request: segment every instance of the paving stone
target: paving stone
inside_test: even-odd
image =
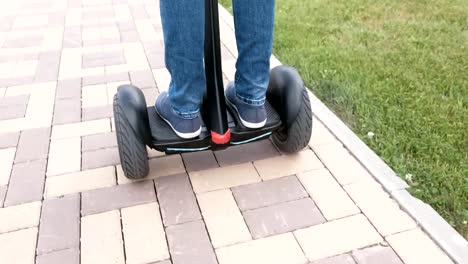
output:
[[[111,186],[116,185],[115,175],[115,171],[114,167],[105,167],[96,169],[71,173],[53,177],[48,177],[46,181],[46,186],[44,196],[47,197],[56,197],[69,194],[81,192],[94,189],[103,188]]]
[[[122,220],[124,239],[125,243],[126,263],[131,264],[147,263],[166,259],[170,257],[168,251],[166,238],[157,203],[151,203],[147,204],[141,205],[122,209]]]
[[[218,162],[222,166],[231,165],[269,158],[280,155],[280,154],[269,140],[264,140],[256,142],[235,146],[219,151],[215,151],[214,153]]]
[[[192,171],[196,171],[209,169],[219,167],[217,162],[214,156],[212,151],[200,151],[202,152],[183,153],[182,156],[186,169],[188,172]]]
[[[69,138],[56,140],[52,140],[50,144],[49,158],[48,160],[47,175],[50,176],[68,173],[78,171],[80,171],[81,159],[81,140],[78,136],[74,138]]]
[[[161,52],[147,54],[148,61],[150,65],[151,69],[161,69],[166,67],[164,57],[164,50],[161,50]]]
[[[293,201],[247,211],[243,212],[245,220],[254,239],[288,232],[325,222],[325,220],[313,202],[310,198]]]
[[[344,255],[340,255],[324,259],[312,262],[309,264],[356,264],[356,263],[352,257],[351,255],[347,254],[342,254]],[[377,262],[373,262],[376,263],[380,263],[379,261]]]
[[[420,229],[414,229],[412,230],[403,232],[386,237],[386,239],[394,250],[405,264],[434,263],[440,264],[453,263],[447,255]]]
[[[103,106],[90,107],[84,108],[82,109],[82,113],[81,120],[84,121],[88,121],[106,118],[114,116],[113,115],[113,109],[112,105],[105,105]]]
[[[99,84],[103,84],[115,82],[121,82],[123,81],[128,82],[129,80],[129,74],[126,72],[122,72],[120,73],[107,73],[103,75],[95,75],[83,77],[82,80],[83,86],[87,86]]]
[[[83,109],[87,108],[96,107],[107,106],[108,102],[107,85],[105,84],[99,84],[97,85],[83,86],[82,91],[82,107]]]
[[[81,222],[81,263],[84,264],[103,263],[124,264],[125,262],[120,217],[119,210],[104,213],[82,217]]]
[[[220,264],[256,264],[260,263],[277,264],[282,264],[286,263],[291,264],[301,264],[306,263],[306,259],[300,247],[294,237],[291,233],[279,235],[270,237],[251,241],[217,249],[216,252]]]
[[[81,102],[79,97],[73,97],[75,98],[60,99],[56,100],[54,108],[53,124],[58,125],[71,123],[80,122],[81,120]]]
[[[45,177],[46,169],[46,159],[45,159],[22,163],[14,164],[8,189],[8,193],[5,200],[5,206],[17,205],[19,204],[42,200]]]
[[[307,193],[304,189],[301,184],[295,176],[290,176],[286,177],[252,184],[231,188],[240,209],[244,211],[257,208],[269,206],[280,203],[290,201],[297,200],[308,197]]]
[[[7,186],[0,186],[0,207],[3,207],[4,201],[5,195],[6,197],[7,190]]]
[[[199,220],[198,221],[190,222],[178,225],[171,226],[166,229],[166,233],[173,264],[216,264],[218,263],[207,233],[203,221]]]
[[[84,170],[102,167],[111,165],[120,164],[120,159],[118,150],[117,146],[113,148],[99,149],[98,150],[83,152],[82,155],[82,167]]]
[[[237,186],[259,182],[261,181],[260,177],[258,176],[257,172],[251,163],[246,163],[242,164],[210,169],[201,171],[189,172],[191,180],[195,193],[199,193],[223,189],[229,188]]]
[[[165,260],[163,261],[151,263],[149,264],[172,264],[170,260]]]
[[[360,213],[359,209],[329,172],[325,169],[320,169],[314,171],[298,174],[298,177],[312,198],[327,220],[332,220]]]
[[[155,88],[148,88],[146,89],[142,89],[143,95],[144,95],[147,106],[153,106],[155,102],[157,97],[159,94],[158,90]]]
[[[356,260],[358,264],[371,264],[375,263],[384,264],[404,264],[395,253],[391,247],[375,246],[373,247],[367,248],[359,250],[353,252],[353,255]]]
[[[68,30],[68,28],[66,28],[64,32],[63,47],[64,48],[78,48],[82,46],[82,36],[81,31],[77,32]]]
[[[337,180],[341,185],[345,185],[353,183],[361,180],[372,179],[372,177],[358,161],[344,148],[340,145],[336,144],[321,145],[323,146],[314,147],[315,152],[323,163]],[[341,162],[336,162],[338,160]]]
[[[52,136],[51,134],[52,139],[60,139],[77,137],[95,134],[105,133],[111,131],[110,127],[110,123],[108,118],[103,118],[105,119],[101,119],[90,121],[73,123],[69,124],[59,125],[54,126],[52,130]]]
[[[82,152],[91,151],[106,148],[116,147],[117,145],[116,135],[115,132],[109,132],[111,133],[107,133],[92,135],[82,137]]]
[[[147,148],[148,158],[153,159],[151,158],[156,158],[165,156],[166,154],[163,152],[158,151],[154,149],[152,149],[148,147]]]
[[[318,120],[314,117],[313,118],[312,134],[311,139],[309,145],[312,146],[316,146],[328,144],[340,144],[339,142],[334,136],[323,124],[323,123]]]
[[[44,200],[42,208],[41,221],[39,232],[37,251],[39,255],[69,248],[79,248],[80,228],[80,197],[78,194],[74,194],[57,199],[48,199]]]
[[[50,132],[50,128],[49,127],[45,128],[40,128],[27,130],[23,130],[20,137],[15,158],[15,163],[17,163],[41,159],[46,159],[48,155],[49,149]]]
[[[57,251],[42,255],[38,255],[36,259],[37,263],[38,264],[79,264],[80,262],[79,260],[80,254],[79,250],[76,248],[69,248],[71,249],[60,250],[62,251]]]
[[[37,82],[55,81],[58,77],[60,61],[61,51],[48,51],[42,52],[39,56],[39,60],[36,68],[36,72],[34,80]]]
[[[35,250],[37,234],[37,228],[36,227],[3,234],[0,234],[0,245],[2,245],[0,248],[0,259],[2,263],[16,263],[20,264],[24,263],[33,264],[35,260]]]
[[[284,155],[262,160],[256,161],[255,160],[254,165],[263,180],[267,180],[282,177],[313,170],[322,168],[324,166],[311,150],[305,150],[298,153],[289,155]]]
[[[69,79],[59,80],[57,84],[56,97],[58,99],[79,98],[81,98],[81,79],[79,78],[75,78],[73,79]]]
[[[112,65],[125,64],[125,58],[122,50],[116,50],[114,51],[107,51],[95,53],[86,53],[82,55],[82,68],[91,68],[103,66],[108,66]]]
[[[7,133],[0,133],[0,149],[8,148],[17,146],[20,133],[18,132],[9,132]]]
[[[389,194],[384,191],[379,184],[374,181],[363,181],[360,182],[344,186],[345,189],[350,196],[380,233],[384,236],[415,228],[417,224],[415,222],[409,215],[400,209],[398,204],[389,197]]]
[[[4,149],[0,149],[0,185],[8,185],[12,168],[13,166],[13,161],[15,156],[16,150],[16,148],[8,148]]]
[[[10,119],[21,118],[25,116],[27,105],[29,100],[29,96],[27,95],[20,95],[16,96],[9,96],[1,98],[0,99],[0,121]]]
[[[183,163],[180,155],[169,155],[162,157],[158,158],[149,160],[149,175],[143,179],[137,180],[132,180],[125,177],[121,165],[117,165],[117,175],[119,184],[125,184],[138,181],[145,180],[153,179],[161,177],[170,176],[176,174],[184,173],[185,171]]]
[[[32,227],[38,226],[41,207],[41,202],[33,202],[10,207],[0,208],[0,234],[2,233],[9,232]]]
[[[131,83],[141,89],[153,87],[156,87],[156,82],[155,82],[153,74],[151,70],[145,70],[143,71],[134,71],[129,73],[130,75],[130,79]]]
[[[82,193],[82,215],[89,215],[121,208],[133,206],[156,201],[156,196],[154,190],[153,181],[144,181],[142,182],[128,184],[111,187],[88,191]]]
[[[157,178],[155,181],[156,190],[165,227],[166,226],[174,225],[197,220],[201,219],[200,212],[188,177],[185,173],[166,177]]]
[[[230,190],[220,190],[217,191],[200,194],[197,197],[213,246],[217,248],[251,240],[251,236],[237,205]]]
[[[345,218],[295,231],[294,234],[301,247],[310,261],[317,260],[344,253],[357,248],[361,248],[381,242],[382,238],[363,215],[359,214]]]

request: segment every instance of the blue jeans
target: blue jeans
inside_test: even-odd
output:
[[[205,79],[203,58],[204,52],[205,0],[160,0],[160,6],[165,46],[165,60],[166,66],[171,75],[171,82],[169,88],[169,97],[173,108],[180,115],[186,118],[191,118],[197,116],[205,88]],[[237,96],[246,103],[254,105],[262,105],[265,101],[265,96],[269,81],[270,59],[272,48],[274,21],[274,0],[233,0],[233,6],[236,38],[238,51],[238,58],[236,64],[235,84]]]

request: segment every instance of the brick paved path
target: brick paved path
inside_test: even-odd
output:
[[[410,263],[452,263],[449,259],[417,225],[388,195],[319,121],[315,120],[313,138],[310,148],[291,156],[281,155],[269,140],[236,147],[221,151],[168,156],[150,150],[151,175],[144,181],[132,182],[123,177],[117,152],[111,105],[113,95],[118,84],[131,82],[142,88],[149,104],[153,102],[156,95],[168,86],[168,73],[164,67],[162,35],[157,1],[113,0],[62,0],[26,1],[1,1],[0,15],[0,264],[90,264],[146,264],[150,263],[169,264],[220,264],[379,263],[385,264]],[[223,61],[226,81],[233,79],[236,51],[231,18],[224,10],[221,19]]]

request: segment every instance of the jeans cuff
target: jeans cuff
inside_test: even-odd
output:
[[[260,99],[251,99],[244,97],[240,95],[236,92],[236,97],[241,101],[249,105],[255,106],[259,106],[264,105],[266,98],[264,97]]]
[[[182,112],[177,110],[173,108],[173,111],[179,116],[184,119],[192,119],[196,118],[199,114],[199,110],[187,112]]]

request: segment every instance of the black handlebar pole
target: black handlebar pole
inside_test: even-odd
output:
[[[224,90],[221,60],[219,28],[218,1],[216,0],[205,0],[205,49],[204,53],[205,73],[206,78],[208,106],[209,108],[209,124],[207,124],[212,132],[213,142],[223,144],[222,140],[217,142],[213,139],[218,135],[213,135],[214,132],[219,135],[225,135],[229,132],[228,127],[226,109],[226,103],[224,97]]]

